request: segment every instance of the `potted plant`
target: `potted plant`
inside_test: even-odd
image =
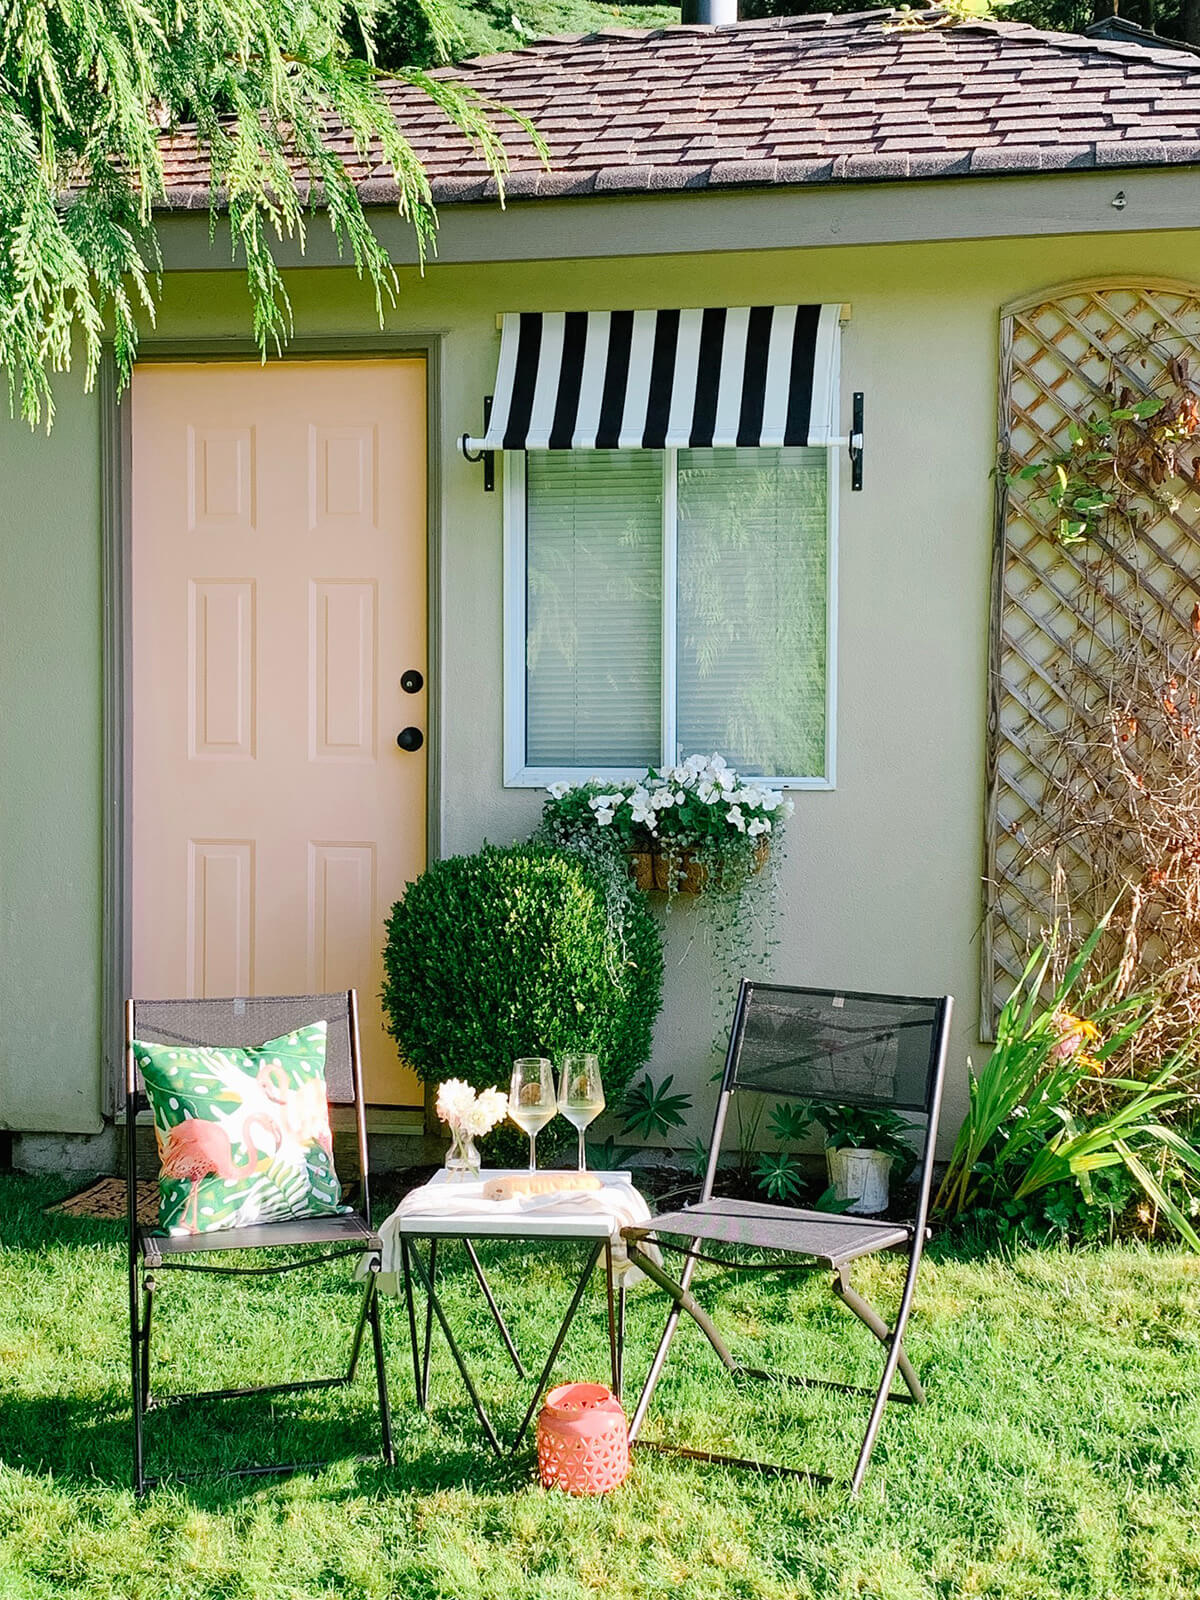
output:
[[[815,1118],[824,1128],[827,1171],[838,1201],[846,1204],[847,1212],[871,1216],[885,1211],[889,1200],[889,1179],[893,1165],[907,1173],[916,1155],[906,1136],[908,1125],[896,1112],[884,1107],[822,1107],[815,1108]]]

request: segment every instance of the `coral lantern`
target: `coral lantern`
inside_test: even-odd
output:
[[[619,1401],[605,1385],[586,1383],[569,1383],[555,1387],[547,1396],[537,1424],[537,1448],[540,1479],[543,1487],[557,1487],[577,1495],[601,1494],[621,1484],[629,1472],[628,1425]]]

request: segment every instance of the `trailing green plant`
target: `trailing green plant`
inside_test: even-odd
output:
[[[648,1074],[627,1090],[622,1104],[623,1132],[638,1135],[645,1139],[662,1138],[674,1128],[683,1126],[693,1098],[685,1092],[672,1091],[673,1074],[669,1074],[656,1086]]]
[[[614,914],[619,915],[638,856],[650,864],[644,886],[662,890],[668,912],[686,885],[698,891],[698,905],[720,975],[713,987],[715,1025],[724,1027],[729,999],[748,970],[761,969],[774,943],[782,827],[794,804],[764,784],[741,778],[719,754],[690,756],[673,768],[650,768],[640,779],[606,783],[594,779],[574,785],[563,782],[551,785],[534,838],[579,853],[603,877]]]
[[[409,886],[387,920],[382,998],[386,1024],[405,1058],[426,1084],[457,1076],[477,1088],[508,1085],[514,1058],[541,1054],[557,1060],[565,1050],[598,1053],[608,1100],[619,1105],[632,1076],[649,1058],[654,1021],[661,1002],[663,962],[660,932],[644,900],[631,896],[618,945],[606,908],[604,886],[584,860],[542,845],[523,844],[439,860]],[[501,1130],[488,1136],[488,1149],[502,1137]]]
[[[1195,1250],[1200,1250],[1200,1234],[1164,1180],[1168,1166],[1182,1175],[1200,1176],[1200,1153],[1182,1128],[1162,1120],[1185,1111],[1193,1098],[1180,1084],[1194,1053],[1191,1047],[1171,1053],[1146,1080],[1107,1075],[1104,1067],[1154,1015],[1154,996],[1136,995],[1105,1004],[1113,985],[1087,985],[1076,999],[1074,992],[1104,931],[1101,925],[1082,946],[1047,1003],[1040,1000],[1053,952],[1039,945],[1000,1014],[993,1053],[983,1068],[969,1076],[969,1107],[935,1200],[935,1209],[952,1218],[973,1210],[1020,1203],[1072,1181],[1086,1202],[1093,1200],[1093,1174],[1122,1167],[1142,1190],[1147,1204]],[[1097,1083],[1106,1089],[1105,1111],[1090,1116],[1080,1111]],[[1067,1008],[1069,1003],[1091,1007],[1088,1019]]]

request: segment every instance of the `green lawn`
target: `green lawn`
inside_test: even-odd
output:
[[[8,1177],[0,1191],[0,1598],[338,1600],[612,1597],[828,1597],[1183,1600],[1200,1595],[1200,1264],[1179,1254],[1135,1247],[986,1256],[934,1247],[924,1272],[909,1343],[930,1388],[928,1408],[892,1407],[863,1497],[641,1453],[625,1488],[596,1503],[538,1489],[529,1452],[499,1465],[487,1454],[444,1351],[439,1348],[429,1417],[415,1412],[402,1316],[385,1307],[399,1459],[395,1469],[348,1458],[373,1444],[373,1386],[366,1366],[355,1388],[295,1403],[234,1402],[184,1420],[170,1413],[149,1418],[153,1451],[192,1465],[205,1453],[250,1460],[275,1447],[292,1455],[343,1454],[321,1475],[176,1484],[135,1503],[129,1483],[123,1251],[117,1226],[41,1215],[67,1184]],[[158,1348],[179,1383],[284,1375],[290,1366],[334,1365],[355,1294],[333,1268],[247,1288],[168,1282]],[[691,1329],[653,1413],[656,1430],[671,1418],[692,1442],[781,1449],[818,1468],[845,1462],[862,1403],[814,1390],[735,1391]],[[727,1286],[714,1301],[739,1345],[765,1344],[769,1363],[871,1374],[877,1349],[816,1280],[794,1289],[758,1280]],[[563,1257],[493,1246],[496,1289],[530,1355],[545,1349],[568,1283]],[[455,1262],[447,1295],[503,1420],[519,1415],[515,1377],[492,1355],[473,1282]],[[600,1279],[560,1363],[563,1376],[604,1377],[605,1343]],[[662,1317],[662,1298],[644,1284],[632,1294],[629,1367],[636,1388]],[[891,1303],[901,1264],[890,1260],[863,1269],[866,1292]]]

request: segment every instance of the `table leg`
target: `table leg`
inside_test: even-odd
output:
[[[413,1366],[415,1395],[419,1408],[424,1409],[421,1362],[419,1352],[412,1281],[412,1268],[409,1252],[410,1248],[407,1238],[401,1237],[401,1260],[410,1336],[411,1355]]]
[[[419,1394],[419,1405],[422,1410],[426,1409],[428,1397],[431,1351],[432,1327],[434,1312],[434,1295],[433,1286],[436,1280],[438,1238],[435,1236],[430,1239],[429,1256],[429,1271],[428,1275],[429,1293],[426,1308],[421,1380]],[[413,1250],[414,1258],[419,1259],[414,1243]]]
[[[610,1359],[610,1370],[612,1393],[620,1399],[620,1351],[615,1304],[614,1281],[614,1265],[611,1241],[605,1243],[605,1256],[607,1312]]]
[[[485,1275],[472,1241],[468,1238],[464,1238],[463,1242],[478,1281],[498,1330],[515,1367],[518,1376],[524,1379],[527,1375],[512,1337]]]
[[[430,1247],[430,1270],[427,1274],[415,1244],[411,1246],[412,1263],[427,1293],[427,1330],[431,1330],[432,1316],[436,1317],[492,1449],[498,1456],[502,1454],[502,1447],[477,1391],[436,1292],[433,1270],[436,1242],[433,1238]],[[424,1378],[427,1387],[429,1370],[427,1342]]]
[[[515,1454],[523,1439],[551,1375],[554,1366],[592,1274],[602,1252],[606,1246],[604,1240],[597,1242],[591,1251],[568,1308],[539,1379],[533,1396],[511,1448],[511,1453]]]
[[[622,1274],[618,1292],[618,1376],[619,1380],[618,1399],[622,1399],[624,1368],[625,1346],[626,1306],[627,1289],[624,1274]]]

